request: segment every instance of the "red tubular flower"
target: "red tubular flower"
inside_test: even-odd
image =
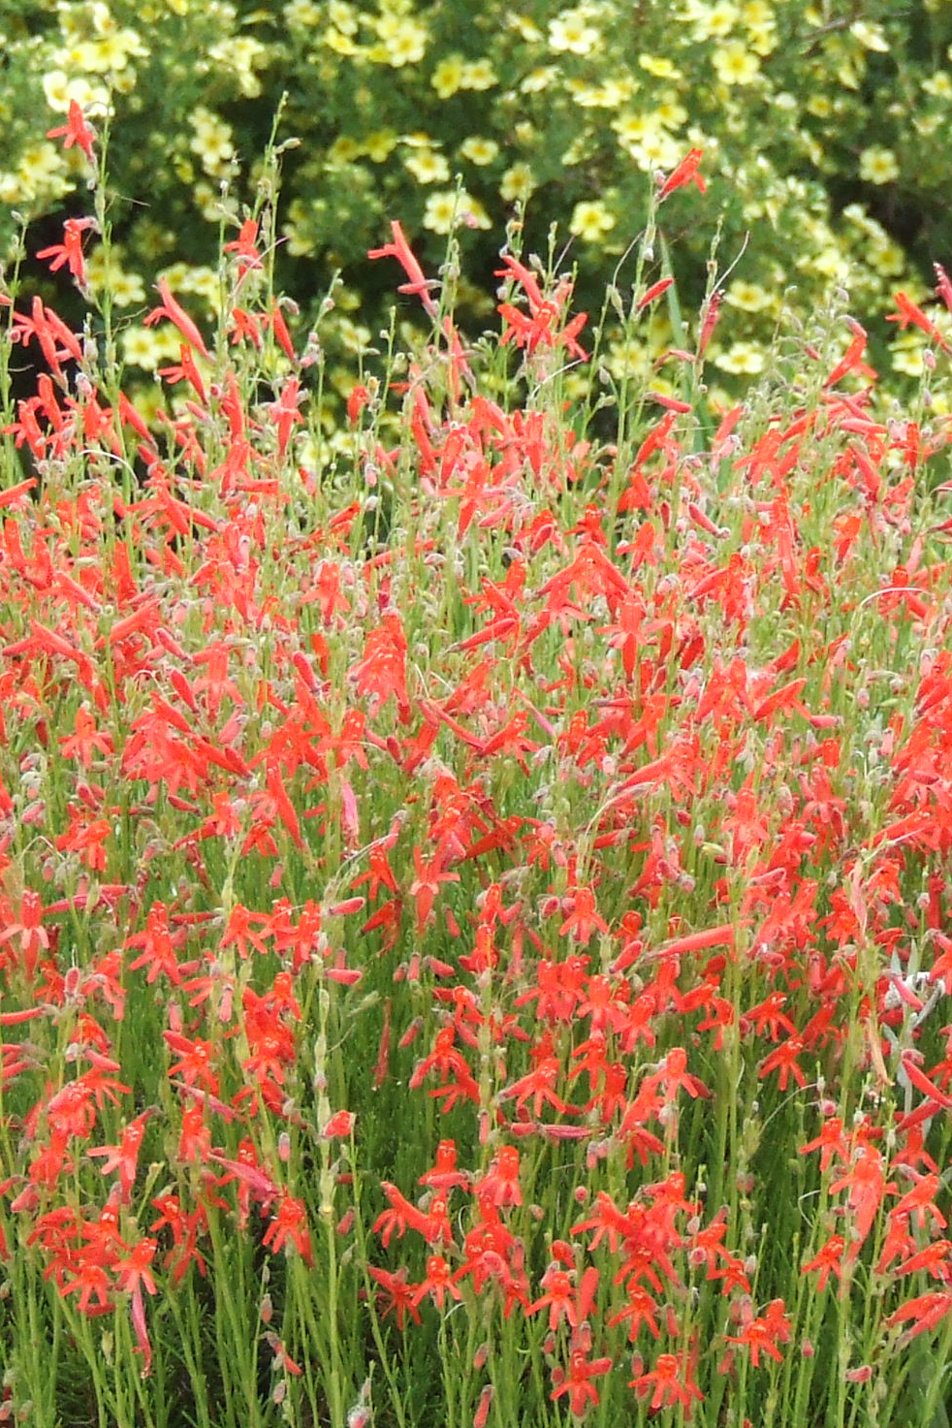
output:
[[[304,1203],[282,1188],[277,1209],[274,1213],[270,1224],[263,1237],[263,1243],[277,1254],[289,1241],[301,1256],[303,1261],[310,1269],[314,1262]]]
[[[842,1275],[843,1266],[842,1257],[845,1246],[844,1236],[833,1235],[821,1249],[815,1257],[802,1266],[801,1272],[805,1273],[818,1271],[817,1289],[821,1292],[825,1289],[831,1273],[839,1279]]]
[[[587,1357],[587,1349],[581,1346],[577,1331],[573,1336],[573,1344],[580,1343],[570,1351],[568,1370],[557,1367],[553,1369],[552,1378],[555,1386],[550,1396],[554,1402],[567,1393],[571,1414],[581,1419],[589,1406],[598,1406],[599,1396],[592,1379],[607,1373],[614,1366],[610,1356],[592,1360]]]
[[[703,155],[703,149],[693,147],[663,182],[659,190],[658,199],[660,203],[680,187],[693,183],[703,195],[706,191],[707,183],[698,171]]]
[[[85,121],[81,106],[74,98],[69,105],[66,125],[53,128],[46,133],[46,138],[63,138],[66,151],[75,145],[82,151],[87,159],[93,161],[94,130]]]
[[[911,1319],[913,1323],[904,1336],[909,1340],[924,1332],[928,1332],[937,1327],[952,1310],[952,1292],[942,1291],[924,1294],[908,1302],[886,1320],[887,1327],[893,1328]]]
[[[700,1401],[703,1396],[692,1379],[693,1368],[686,1353],[660,1353],[652,1370],[638,1374],[627,1385],[634,1388],[638,1397],[643,1399],[651,1392],[649,1407],[653,1412],[666,1405],[682,1404],[687,1418],[691,1415],[694,1401]]]
[[[197,350],[208,359],[210,355],[198,328],[174,297],[167,280],[163,278],[157,283],[157,289],[162,300],[161,305],[152,310],[144,320],[144,325],[151,326],[165,319],[170,320],[179,330],[189,345]]]
[[[426,1278],[412,1291],[411,1304],[415,1307],[429,1294],[438,1308],[442,1311],[447,1292],[458,1302],[462,1300],[462,1294],[454,1281],[450,1266],[442,1255],[430,1255],[426,1262]]]
[[[398,1329],[404,1330],[408,1314],[416,1324],[421,1323],[421,1316],[414,1300],[414,1288],[408,1283],[406,1266],[403,1266],[395,1273],[371,1266],[369,1270],[370,1275],[380,1287],[381,1292],[378,1298],[383,1301],[381,1312],[381,1318],[394,1313]]]
[[[520,1158],[518,1148],[511,1146],[502,1146],[497,1152],[488,1171],[474,1186],[474,1192],[482,1196],[487,1196],[495,1206],[518,1206],[523,1203],[519,1180]]]
[[[765,1353],[777,1362],[781,1362],[783,1357],[779,1345],[788,1343],[791,1333],[791,1325],[782,1299],[776,1299],[768,1305],[764,1315],[752,1318],[742,1329],[739,1335],[725,1335],[727,1342],[748,1345],[753,1367],[759,1367],[760,1353]]]
[[[438,316],[438,308],[430,293],[430,289],[438,284],[426,279],[418,261],[413,253],[398,221],[391,221],[392,242],[368,251],[368,258],[374,260],[385,257],[394,257],[402,266],[409,280],[398,287],[397,292],[417,295],[431,318]]]

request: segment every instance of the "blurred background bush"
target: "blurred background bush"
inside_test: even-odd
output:
[[[670,169],[691,146],[703,147],[708,196],[686,187],[665,204],[663,230],[688,312],[703,296],[712,236],[721,217],[718,264],[733,268],[710,358],[727,392],[759,372],[784,304],[807,313],[835,286],[849,289],[851,310],[872,322],[899,287],[920,301],[932,288],[932,260],[952,264],[948,145],[952,124],[952,4],[947,0],[664,0],[597,0],[580,4],[391,0],[365,5],[316,0],[2,0],[0,21],[6,41],[0,72],[0,244],[8,280],[23,231],[28,255],[57,238],[63,217],[88,211],[87,168],[81,155],[45,138],[75,98],[99,126],[108,115],[113,287],[125,360],[144,381],[169,354],[154,331],[142,325],[158,274],[211,311],[219,296],[214,263],[221,237],[252,199],[280,95],[288,93],[277,138],[301,140],[285,154],[276,280],[310,321],[334,271],[342,273],[331,330],[329,376],[344,389],[355,351],[378,337],[399,277],[393,263],[368,264],[366,250],[388,239],[390,218],[399,218],[429,272],[439,268],[454,224],[464,253],[459,316],[475,332],[492,320],[495,259],[518,203],[525,202],[525,246],[545,254],[553,221],[578,273],[577,306],[600,308],[607,280],[631,281],[634,258],[625,257],[643,225],[654,172]],[[873,354],[898,383],[921,370],[924,335],[875,324],[880,335]],[[646,364],[671,334],[662,313],[651,331],[610,333],[604,363],[619,370]],[[90,244],[91,281],[103,283],[106,264]],[[401,299],[400,320],[417,320],[417,303]]]

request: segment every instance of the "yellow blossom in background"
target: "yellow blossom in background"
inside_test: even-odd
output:
[[[386,63],[395,68],[400,68],[406,65],[419,63],[424,57],[429,36],[426,28],[415,19],[387,12],[376,21],[376,29],[382,44],[369,52],[369,58]]]
[[[762,311],[774,306],[774,299],[764,288],[757,284],[740,280],[734,280],[725,292],[724,299],[726,303],[740,310],[754,313]]]
[[[61,69],[56,68],[44,74],[41,83],[47,103],[52,110],[61,113],[67,113],[71,102],[75,101],[80,105],[86,116],[93,119],[102,117],[112,109],[108,90],[100,84],[93,84],[86,77],[78,75],[69,76]]]
[[[549,87],[558,77],[559,73],[557,69],[551,66],[537,67],[524,77],[519,86],[521,91],[528,94],[540,92]]]
[[[360,156],[363,151],[363,145],[351,135],[340,135],[328,148],[326,157],[329,164],[339,167],[347,166]]]
[[[344,0],[329,0],[327,7],[327,12],[330,22],[342,33],[349,36],[357,35],[359,27],[359,14],[354,5],[348,3]]]
[[[194,133],[189,145],[190,150],[200,158],[204,169],[212,177],[222,177],[235,156],[231,125],[203,106],[198,106],[190,116]]]
[[[322,34],[322,43],[333,52],[345,57],[352,56],[359,53],[359,47],[353,38],[331,26]]]
[[[238,83],[243,95],[249,98],[257,97],[261,92],[261,82],[256,73],[257,69],[265,64],[267,56],[266,47],[259,41],[250,36],[232,36],[210,47],[208,54],[210,61],[231,71]]]
[[[607,369],[617,382],[633,376],[647,377],[651,370],[652,360],[648,349],[644,343],[632,338],[614,340],[610,342],[603,360]]]
[[[537,181],[532,170],[528,164],[521,162],[511,166],[503,173],[500,184],[500,194],[504,201],[508,202],[525,201],[531,196],[537,186]]]
[[[95,0],[90,9],[90,15],[94,29],[98,34],[107,35],[115,33],[117,26],[117,22],[109,9],[108,5],[99,0]]]
[[[540,42],[543,38],[543,33],[533,21],[527,17],[517,14],[509,13],[507,17],[506,23],[509,28],[513,29],[526,44],[534,44]]]
[[[865,250],[868,263],[876,272],[884,277],[896,277],[905,271],[906,259],[900,246],[888,237],[874,242]]]
[[[669,58],[641,53],[638,58],[639,67],[655,77],[665,79],[676,79],[681,77],[681,72]]]
[[[497,75],[490,62],[486,59],[481,59],[464,65],[461,80],[461,87],[468,90],[477,91],[483,91],[487,90],[497,83]]]
[[[442,59],[435,68],[431,80],[432,86],[441,99],[448,99],[460,89],[461,85],[465,62],[463,56],[456,54],[451,54]]]
[[[837,245],[831,240],[828,246],[813,254],[806,254],[797,259],[795,265],[798,271],[845,284],[850,280],[850,264]]]
[[[23,182],[17,174],[7,171],[0,171],[0,202],[13,206],[22,205],[34,195],[27,195],[24,188]]]
[[[897,337],[890,347],[890,362],[894,371],[912,377],[920,377],[925,370],[924,354],[928,345],[923,334],[908,332]]]
[[[952,99],[952,78],[945,72],[939,71],[922,81],[921,88],[933,97],[945,99]]]
[[[423,149],[412,153],[404,159],[404,166],[420,184],[445,183],[450,179],[450,168],[445,156],[430,149]]]
[[[859,162],[859,176],[866,181],[880,185],[895,181],[900,175],[899,165],[893,150],[872,146],[861,151]]]
[[[583,56],[590,54],[600,42],[601,34],[597,27],[591,24],[586,12],[582,8],[565,10],[548,23],[548,43],[550,48],[557,52],[566,52]]]
[[[154,372],[160,364],[172,355],[167,352],[156,331],[138,324],[122,331],[119,338],[123,361],[128,365],[136,366],[145,370]]]
[[[66,52],[66,58],[70,67],[89,73],[104,75],[124,69],[128,64],[131,57],[146,58],[148,51],[138,34],[130,28],[109,32],[94,40],[81,41]]]
[[[629,77],[623,80],[611,79],[599,84],[592,84],[573,78],[568,81],[567,87],[577,105],[584,108],[617,108],[631,97],[637,90],[637,82]]]
[[[740,8],[740,19],[747,28],[753,30],[771,27],[776,23],[776,17],[772,6],[764,0],[747,0]]]
[[[626,114],[619,117],[612,126],[618,138],[618,143],[645,173],[656,169],[673,167],[682,155],[683,141],[669,133],[657,114]]]
[[[101,244],[96,244],[86,255],[87,280],[92,292],[99,292],[107,285],[115,306],[123,307],[146,303],[147,297],[144,283],[140,275],[128,272],[122,267],[123,249],[115,244],[109,251]]]
[[[385,161],[397,146],[398,137],[394,131],[389,129],[375,130],[364,138],[364,152],[374,163],[381,163]]]
[[[694,37],[699,40],[723,39],[730,33],[740,20],[737,6],[724,0],[714,5],[708,5],[702,0],[690,0],[684,7],[684,17],[692,23]]]
[[[666,91],[655,103],[654,112],[659,121],[668,128],[680,128],[688,119],[688,111],[679,101],[674,91]]]
[[[463,157],[479,167],[492,163],[499,155],[499,146],[494,140],[473,136],[466,139],[460,147],[460,152]]]
[[[720,81],[729,86],[744,86],[750,84],[758,77],[760,70],[760,59],[743,41],[731,41],[714,51],[712,63]]]
[[[863,47],[871,51],[882,53],[888,53],[890,48],[889,42],[880,25],[859,20],[850,25],[850,33],[856,37]]]
[[[719,369],[734,375],[757,375],[764,370],[765,358],[762,350],[750,342],[736,342],[729,349],[714,356],[713,363]]]
[[[569,224],[569,231],[574,235],[580,237],[583,241],[597,243],[615,226],[616,219],[603,202],[597,200],[576,203]]]
[[[286,23],[292,28],[311,29],[317,26],[321,18],[321,7],[313,0],[290,0],[283,8],[283,15]]]
[[[65,176],[65,168],[61,154],[55,145],[46,141],[29,146],[22,154],[16,172],[23,186],[24,197],[19,201],[31,201],[41,193],[58,197],[66,193],[69,186]]]
[[[429,196],[424,210],[423,225],[431,231],[441,235],[446,235],[459,225],[489,229],[492,225],[485,208],[462,188],[458,193],[454,190],[445,190]]]

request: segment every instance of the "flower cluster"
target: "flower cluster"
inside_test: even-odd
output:
[[[268,205],[243,215],[219,268],[220,320],[214,334],[189,294],[162,278],[144,325],[174,351],[150,422],[123,389],[119,364],[38,296],[9,305],[7,359],[42,353],[46,368],[6,422],[0,510],[0,1242],[4,1419],[275,1428],[282,1422],[455,1424],[661,1415],[660,1422],[934,1422],[943,1376],[907,1371],[921,1350],[944,1363],[952,1337],[952,1244],[949,1234],[952,774],[952,569],[947,558],[949,418],[881,400],[856,320],[774,356],[766,383],[710,420],[700,389],[719,313],[709,300],[693,346],[669,352],[670,390],[632,389],[608,443],[597,439],[600,388],[571,396],[604,340],[571,311],[572,285],[528,254],[503,250],[497,341],[467,346],[443,284],[428,277],[398,221],[372,256],[428,323],[428,343],[352,387],[346,448],[323,444],[314,346],[297,347],[268,281]],[[898,290],[892,316],[942,349],[940,318],[952,294],[941,269],[933,304]],[[703,155],[689,148],[658,187],[660,204],[704,190]],[[565,11],[549,34],[553,55],[586,55],[595,20]],[[103,137],[76,102],[52,141],[95,155]],[[378,28],[375,64],[390,66],[422,37]],[[72,218],[53,257],[82,271],[84,220]],[[637,315],[672,291],[665,277],[636,290]]]

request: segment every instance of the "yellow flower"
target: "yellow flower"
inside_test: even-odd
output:
[[[921,376],[925,369],[924,351],[927,344],[916,335],[907,333],[892,344],[890,351],[890,359],[893,370],[903,374],[915,377]]]
[[[811,275],[825,277],[833,281],[844,283],[848,281],[850,274],[850,266],[843,254],[833,243],[814,254],[807,254],[796,260],[795,267],[800,271],[807,272]]]
[[[203,106],[198,106],[190,117],[194,132],[189,144],[190,150],[201,158],[203,167],[210,176],[219,177],[235,156],[231,126]]]
[[[106,35],[114,33],[117,28],[117,23],[110,11],[108,5],[97,0],[90,8],[93,29],[99,34]]]
[[[936,98],[948,99],[952,98],[952,80],[947,73],[939,71],[922,82],[922,89],[927,93]]]
[[[688,7],[688,17],[693,21],[695,37],[700,40],[715,38],[720,39],[729,34],[739,19],[736,5],[725,1],[712,6],[694,0]]]
[[[431,77],[431,84],[441,99],[447,99],[453,96],[461,87],[465,61],[460,54],[452,54],[447,56],[438,63]]]
[[[444,190],[433,194],[428,199],[424,211],[423,226],[431,231],[441,235],[447,235],[464,221],[464,215],[471,209],[474,202],[464,189],[458,193],[454,190]]]
[[[536,68],[528,73],[520,83],[519,88],[523,93],[534,93],[541,92],[548,87],[558,76],[558,72],[554,67],[546,66]]]
[[[650,354],[644,344],[633,338],[611,341],[604,364],[617,382],[636,375],[646,377],[650,374],[651,364]]]
[[[467,227],[484,231],[491,229],[492,222],[485,208],[480,201],[464,193],[463,196],[466,200],[462,213],[463,222]]]
[[[600,242],[604,235],[615,226],[616,219],[601,200],[580,202],[575,205],[569,225],[569,232],[587,242]]]
[[[389,129],[376,130],[366,136],[364,142],[364,149],[367,156],[375,163],[380,163],[385,161],[396,146],[398,141],[396,133]]]
[[[44,74],[41,82],[48,105],[56,112],[66,113],[73,99],[78,103],[88,118],[100,118],[112,110],[108,92],[102,85],[95,85],[83,76],[68,77],[62,69],[54,69]]]
[[[344,56],[353,56],[359,52],[359,47],[351,37],[331,26],[324,31],[321,38],[324,45],[334,53]]]
[[[363,150],[362,146],[354,137],[347,135],[340,135],[330,146],[327,151],[327,162],[336,167],[344,167],[350,164],[362,154]]]
[[[763,0],[748,0],[741,8],[741,19],[748,28],[755,29],[771,26],[775,23],[775,17],[771,6]]]
[[[534,44],[542,40],[543,36],[542,31],[529,18],[514,14],[509,14],[506,19],[507,26],[515,31],[525,43]]]
[[[125,329],[119,337],[125,364],[136,366],[148,371],[155,371],[159,364],[165,357],[165,353],[153,330],[137,325]]]
[[[721,82],[730,86],[744,86],[753,82],[758,76],[760,69],[760,60],[742,41],[731,41],[714,51],[713,66]]]
[[[669,91],[662,95],[656,103],[654,112],[659,121],[668,128],[675,129],[681,127],[688,120],[688,111],[681,105],[673,91]]]
[[[321,12],[319,6],[312,0],[291,0],[282,8],[285,21],[290,28],[311,29],[317,26],[321,18]]]
[[[464,64],[461,79],[461,87],[468,90],[479,91],[487,90],[497,83],[497,76],[488,58]]]
[[[383,43],[383,59],[392,67],[402,67],[408,64],[418,63],[423,59],[429,35],[425,27],[413,19],[386,13],[377,22],[376,29]]]
[[[611,107],[606,101],[604,87],[593,85],[571,77],[566,83],[566,87],[576,105],[583,108]]]
[[[24,176],[4,170],[0,175],[0,203],[13,205],[30,203],[35,196],[35,189]]]
[[[640,67],[657,78],[668,79],[676,79],[681,77],[681,73],[669,58],[649,55],[650,54],[641,54],[637,59]]]
[[[331,0],[327,7],[329,20],[338,30],[347,35],[353,35],[357,33],[359,26],[358,15],[354,7],[343,0]]]
[[[39,187],[49,180],[62,174],[64,165],[62,155],[58,148],[51,143],[42,141],[31,145],[22,152],[17,171],[22,175],[28,175]]]
[[[504,172],[500,184],[500,194],[505,202],[526,201],[538,185],[531,168],[526,164],[521,162],[513,165]]]
[[[859,41],[863,47],[871,51],[882,53],[888,53],[890,49],[889,42],[879,25],[860,20],[853,23],[850,27],[850,31]]]
[[[490,164],[497,158],[499,151],[499,145],[494,140],[473,136],[464,141],[460,148],[461,156],[478,166],[484,166]]]
[[[859,162],[859,175],[863,180],[879,185],[887,184],[896,180],[900,172],[898,162],[892,150],[875,146],[871,146],[862,151]]]
[[[763,371],[765,363],[763,352],[753,344],[748,342],[736,342],[728,350],[717,355],[714,359],[714,365],[721,370],[737,375],[756,375]]]
[[[642,115],[629,113],[619,117],[612,126],[618,137],[619,144],[644,173],[657,168],[669,168],[674,166],[682,156],[682,141],[669,134],[662,124],[658,115]]]
[[[760,285],[742,280],[734,280],[730,285],[725,294],[725,301],[730,305],[744,311],[751,312],[759,312],[773,306],[773,297]]]
[[[450,176],[449,164],[444,156],[432,150],[427,149],[414,152],[404,159],[405,167],[419,183],[424,184],[439,182],[444,183],[448,181]]]
[[[599,29],[589,23],[581,8],[565,10],[549,22],[548,33],[549,47],[557,52],[568,52],[582,56],[590,54],[601,42],[601,35]]]
[[[865,251],[869,264],[875,272],[884,277],[895,277],[902,273],[905,267],[905,254],[898,244],[887,238],[883,238],[870,244]]]

